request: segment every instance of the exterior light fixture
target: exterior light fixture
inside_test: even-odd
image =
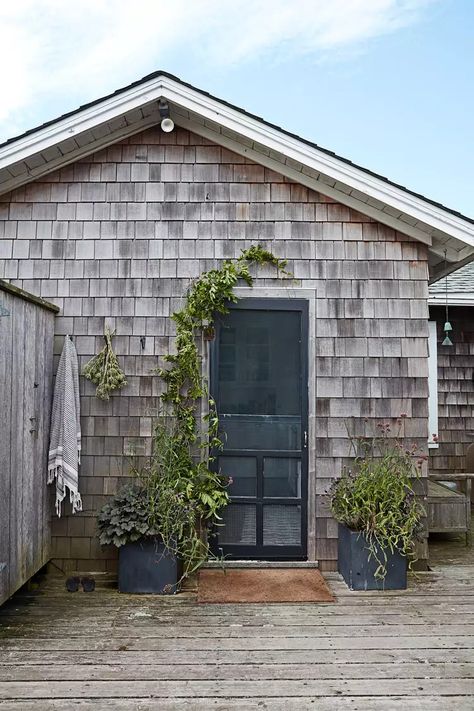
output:
[[[445,256],[445,312],[446,312],[444,328],[445,337],[442,343],[443,346],[454,346],[448,334],[453,331],[452,326],[449,320],[448,294],[448,285],[447,264],[447,252],[446,248],[444,252]]]
[[[173,131],[175,125],[173,121],[170,117],[170,112],[168,103],[164,100],[160,100],[159,105],[159,109],[161,121],[161,128],[164,132],[169,133]]]

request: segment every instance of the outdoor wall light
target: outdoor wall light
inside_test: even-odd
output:
[[[169,116],[170,112],[168,103],[164,100],[160,100],[159,105],[159,109],[161,120],[161,128],[164,132],[168,133],[173,131],[175,125],[173,121]]]

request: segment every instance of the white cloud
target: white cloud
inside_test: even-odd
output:
[[[303,53],[330,56],[333,51],[359,46],[365,42],[415,22],[427,6],[437,0],[226,0],[64,0],[14,0],[0,4],[0,65],[2,69],[2,90],[0,100],[0,135],[6,137],[30,126],[28,119],[37,104],[53,101],[66,110],[74,107],[70,100],[60,101],[65,93],[82,101],[91,100],[156,68],[169,68],[167,57],[174,52],[185,52],[190,62],[197,61],[209,66],[229,67],[256,60],[267,54],[289,57]]]

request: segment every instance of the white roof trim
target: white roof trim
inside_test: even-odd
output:
[[[223,134],[228,135],[229,131],[240,136],[249,147],[255,144],[265,147],[269,151],[284,155],[290,163],[296,163],[320,174],[321,183],[328,190],[338,184],[345,190],[336,190],[339,200],[346,205],[353,191],[358,204],[357,209],[367,211],[372,204],[380,211],[380,203],[388,209],[388,215],[400,231],[408,234],[410,225],[401,219],[405,215],[412,223],[412,227],[418,234],[425,233],[424,241],[429,242],[429,232],[440,232],[463,243],[474,251],[474,225],[438,206],[432,204],[360,169],[303,142],[242,112],[165,75],[158,76],[98,102],[92,106],[16,140],[0,149],[0,170],[52,148],[58,144],[148,104],[154,104],[162,97],[193,114],[200,116],[205,122],[219,125]],[[51,164],[47,162],[23,175],[8,180],[0,186],[2,193],[28,181],[51,170]],[[64,156],[64,164],[77,159],[76,153]],[[110,137],[111,144],[117,139],[114,132]],[[90,145],[90,153],[97,149],[96,145]],[[82,156],[88,147],[83,146]],[[454,254],[459,255],[459,245]]]
[[[464,292],[456,293],[448,292],[448,305],[451,306],[456,305],[463,306],[474,306],[474,292]],[[428,299],[429,305],[435,306],[444,306],[446,302],[446,295],[443,293],[438,293],[436,294],[431,294]]]

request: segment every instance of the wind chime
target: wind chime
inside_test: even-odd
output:
[[[452,332],[452,326],[449,320],[448,292],[448,286],[447,263],[447,250],[444,250],[445,258],[445,316],[445,320],[444,329],[445,337],[442,343],[443,346],[454,346],[449,336],[449,333]]]

